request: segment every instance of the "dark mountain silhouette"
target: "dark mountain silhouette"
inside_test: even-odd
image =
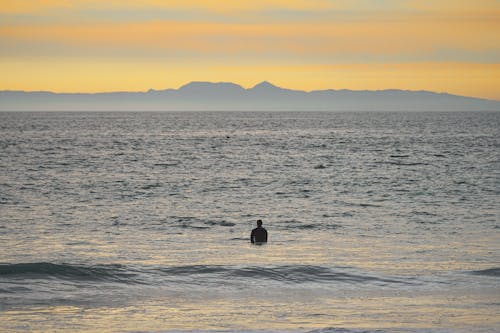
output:
[[[0,111],[150,111],[224,110],[245,111],[382,111],[500,111],[500,101],[491,100],[425,91],[389,90],[370,91],[336,90],[318,90],[309,92],[297,90],[285,89],[264,81],[249,89],[245,89],[237,84],[226,82],[213,83],[209,82],[191,82],[178,89],[156,90],[152,89],[146,92],[75,93],[30,92],[18,91],[0,91]]]
[[[189,96],[194,95],[210,97],[210,98],[215,97],[235,96],[243,94],[245,91],[245,89],[238,85],[233,83],[221,82],[217,83],[205,82],[191,82],[181,87],[178,92],[184,95]]]

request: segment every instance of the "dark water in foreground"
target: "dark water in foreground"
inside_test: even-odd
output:
[[[268,113],[194,112],[190,113],[0,113],[0,331],[117,332],[142,331],[339,332],[500,332],[500,113],[333,113],[299,112]],[[249,232],[260,217],[271,236],[266,246],[249,245]]]

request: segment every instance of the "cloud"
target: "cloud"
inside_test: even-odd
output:
[[[461,20],[433,21],[407,18],[403,20],[376,20],[359,22],[303,23],[290,24],[280,23],[254,24],[160,21],[133,23],[61,24],[21,25],[0,27],[0,43],[12,45],[17,43],[28,49],[30,44],[38,45],[45,44],[67,46],[69,55],[73,49],[79,52],[83,49],[99,54],[99,49],[115,49],[119,57],[120,50],[125,51],[135,48],[144,49],[153,53],[196,53],[200,55],[229,54],[235,55],[256,54],[284,55],[289,54],[312,57],[361,54],[377,56],[383,55],[390,56],[399,55],[402,60],[410,56],[424,53],[430,55],[441,50],[458,50],[481,52],[499,51],[496,32],[500,30],[500,23],[493,21],[470,22]]]
[[[98,54],[113,49],[130,50],[135,47],[154,52],[224,54],[269,53],[325,56],[371,54],[376,57],[382,55],[390,56],[401,55],[403,61],[405,56],[424,54],[431,55],[441,50],[472,51],[477,53],[478,61],[482,61],[480,52],[490,53],[500,49],[497,36],[500,29],[500,6],[497,1],[484,0],[482,6],[473,6],[464,1],[383,1],[351,0],[265,0],[245,1],[235,0],[219,3],[215,6],[213,1],[204,0],[136,1],[65,1],[61,0],[21,1],[0,4],[0,12],[30,10],[38,14],[5,16],[0,21],[0,45],[8,45],[19,51],[30,49],[30,45],[55,45],[58,50],[67,46],[67,53],[84,50]],[[204,15],[203,11],[225,12],[230,14],[221,16],[213,12]],[[238,15],[237,11],[245,11],[246,15]]]
[[[139,1],[123,0],[119,1],[115,0],[102,1],[96,0],[75,1],[57,0],[45,0],[41,1],[29,0],[19,0],[15,1],[8,1],[0,4],[0,13],[9,13],[13,14],[28,13],[39,13],[41,14],[62,9],[82,10],[89,9],[101,9],[106,10],[110,9],[131,8],[152,8],[175,9],[202,9],[208,12],[234,12],[257,11],[267,9],[319,10],[337,7],[335,1],[323,0],[254,0],[250,1],[246,0],[216,1],[210,0],[143,0]]]

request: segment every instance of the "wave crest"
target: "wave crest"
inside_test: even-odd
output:
[[[171,266],[167,267],[151,266],[127,266],[113,264],[92,266],[45,263],[36,263],[0,264],[0,280],[7,279],[35,279],[54,278],[79,281],[105,281],[127,283],[150,284],[175,283],[182,284],[211,285],[224,284],[230,281],[235,282],[253,280],[265,280],[271,282],[290,284],[317,283],[324,284],[339,282],[357,284],[369,283],[384,284],[398,283],[409,284],[406,280],[371,275],[345,268],[334,268],[310,265],[287,265],[267,267],[263,266],[242,266],[204,265]]]
[[[63,279],[88,280],[100,280],[125,281],[131,278],[134,274],[127,271],[125,266],[119,265],[106,265],[90,266],[48,263],[49,262],[42,262],[38,263],[28,263],[6,264],[0,264],[0,278],[18,278],[35,279],[40,278],[55,277]]]
[[[500,268],[491,268],[489,269],[479,270],[477,271],[473,271],[472,274],[479,275],[487,276],[500,277]]]

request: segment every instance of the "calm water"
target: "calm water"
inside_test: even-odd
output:
[[[363,332],[499,332],[500,320],[500,113],[196,113],[0,113],[0,331],[115,332],[142,331]],[[251,246],[248,236],[257,219],[263,219],[271,240],[266,246]]]

